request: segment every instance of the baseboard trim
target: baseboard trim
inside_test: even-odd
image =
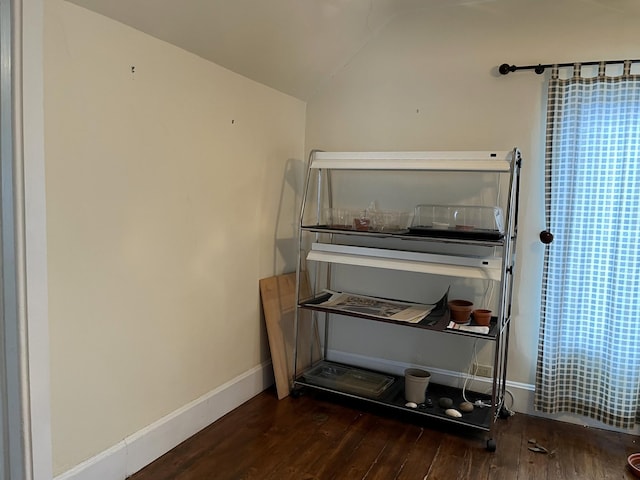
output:
[[[58,476],[53,480],[124,480],[185,440],[272,385],[274,380],[271,362],[266,362],[257,366],[175,411],[119,442],[115,445]]]

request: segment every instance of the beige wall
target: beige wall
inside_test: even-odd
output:
[[[302,163],[305,119],[305,103],[237,75],[172,46],[61,0],[47,0],[45,7],[45,128],[50,332],[51,342],[51,395],[54,471],[56,475],[99,453],[156,420],[267,360],[268,349],[260,315],[258,279],[294,269],[292,242]]]
[[[571,0],[559,2],[555,0],[533,1],[515,0],[503,3],[500,14],[492,9],[492,2],[470,2],[464,5],[419,10],[396,18],[333,78],[331,84],[307,103],[306,149],[335,150],[507,150],[515,146],[521,148],[524,158],[514,309],[515,314],[510,344],[509,379],[528,384],[533,383],[537,347],[541,266],[543,251],[537,233],[543,229],[543,161],[541,125],[544,121],[545,77],[526,70],[500,77],[496,67],[503,63],[523,65],[607,59],[638,58],[637,17],[621,16],[610,3]],[[390,360],[405,352],[405,361],[441,367],[466,367],[471,357],[470,345],[449,342],[445,339],[400,332],[396,342],[388,342],[390,326],[381,325],[374,328],[378,334],[367,338],[359,353],[366,355],[380,354]],[[349,338],[359,338],[354,332]]]

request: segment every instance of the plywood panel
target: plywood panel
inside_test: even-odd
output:
[[[296,272],[285,274],[259,280],[262,303],[269,342],[278,398],[281,399],[289,395],[293,374],[295,331],[296,282]],[[317,328],[312,324],[309,311],[300,311],[300,317],[297,364],[299,372],[320,358],[320,346]],[[300,289],[300,298],[304,299],[310,297],[310,290],[307,276],[304,272],[301,276]]]

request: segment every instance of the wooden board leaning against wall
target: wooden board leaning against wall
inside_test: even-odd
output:
[[[296,304],[296,272],[265,278],[259,281],[261,297],[268,337],[278,398],[282,399],[289,395],[294,372],[295,316]],[[301,311],[299,325],[299,339],[296,371],[300,372],[320,359],[320,346],[318,332],[313,322],[304,317],[312,313],[308,311]],[[300,298],[307,298],[311,296],[308,279],[304,271],[300,284]]]

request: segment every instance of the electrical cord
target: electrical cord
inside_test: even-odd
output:
[[[466,396],[466,389],[470,378],[475,379],[477,371],[477,352],[476,348],[478,339],[475,339],[473,345],[473,354],[464,383],[463,382],[462,394],[464,401],[470,403]]]
[[[477,338],[473,345],[473,354],[462,389],[462,395],[465,402],[471,403],[475,406],[481,408],[490,408],[493,406],[491,402],[478,399],[474,402],[469,402],[466,395],[466,392],[469,381],[475,380],[477,376],[478,365],[477,360]],[[483,294],[483,301],[485,305],[489,305],[493,303],[494,295],[494,283],[489,280]],[[509,416],[513,416],[515,412],[506,406],[505,399],[502,397],[498,399],[496,407],[501,405],[501,409]],[[500,206],[501,188],[500,175],[496,175],[496,204]],[[513,407],[515,400],[512,392],[505,388],[505,392],[511,397],[511,407]]]
[[[472,403],[475,407],[484,408],[492,408],[492,403],[478,399],[474,402],[470,402],[467,398],[466,394],[467,386],[470,380],[475,380],[477,376],[477,343],[478,339],[475,339],[473,346],[473,354],[465,380],[463,384],[462,395],[465,402]],[[502,408],[508,416],[512,416],[516,414],[512,409],[507,407],[504,401],[504,398],[500,398],[495,406],[500,406],[502,403]],[[512,392],[505,388],[505,392],[511,397],[511,407],[513,407],[515,400]]]

